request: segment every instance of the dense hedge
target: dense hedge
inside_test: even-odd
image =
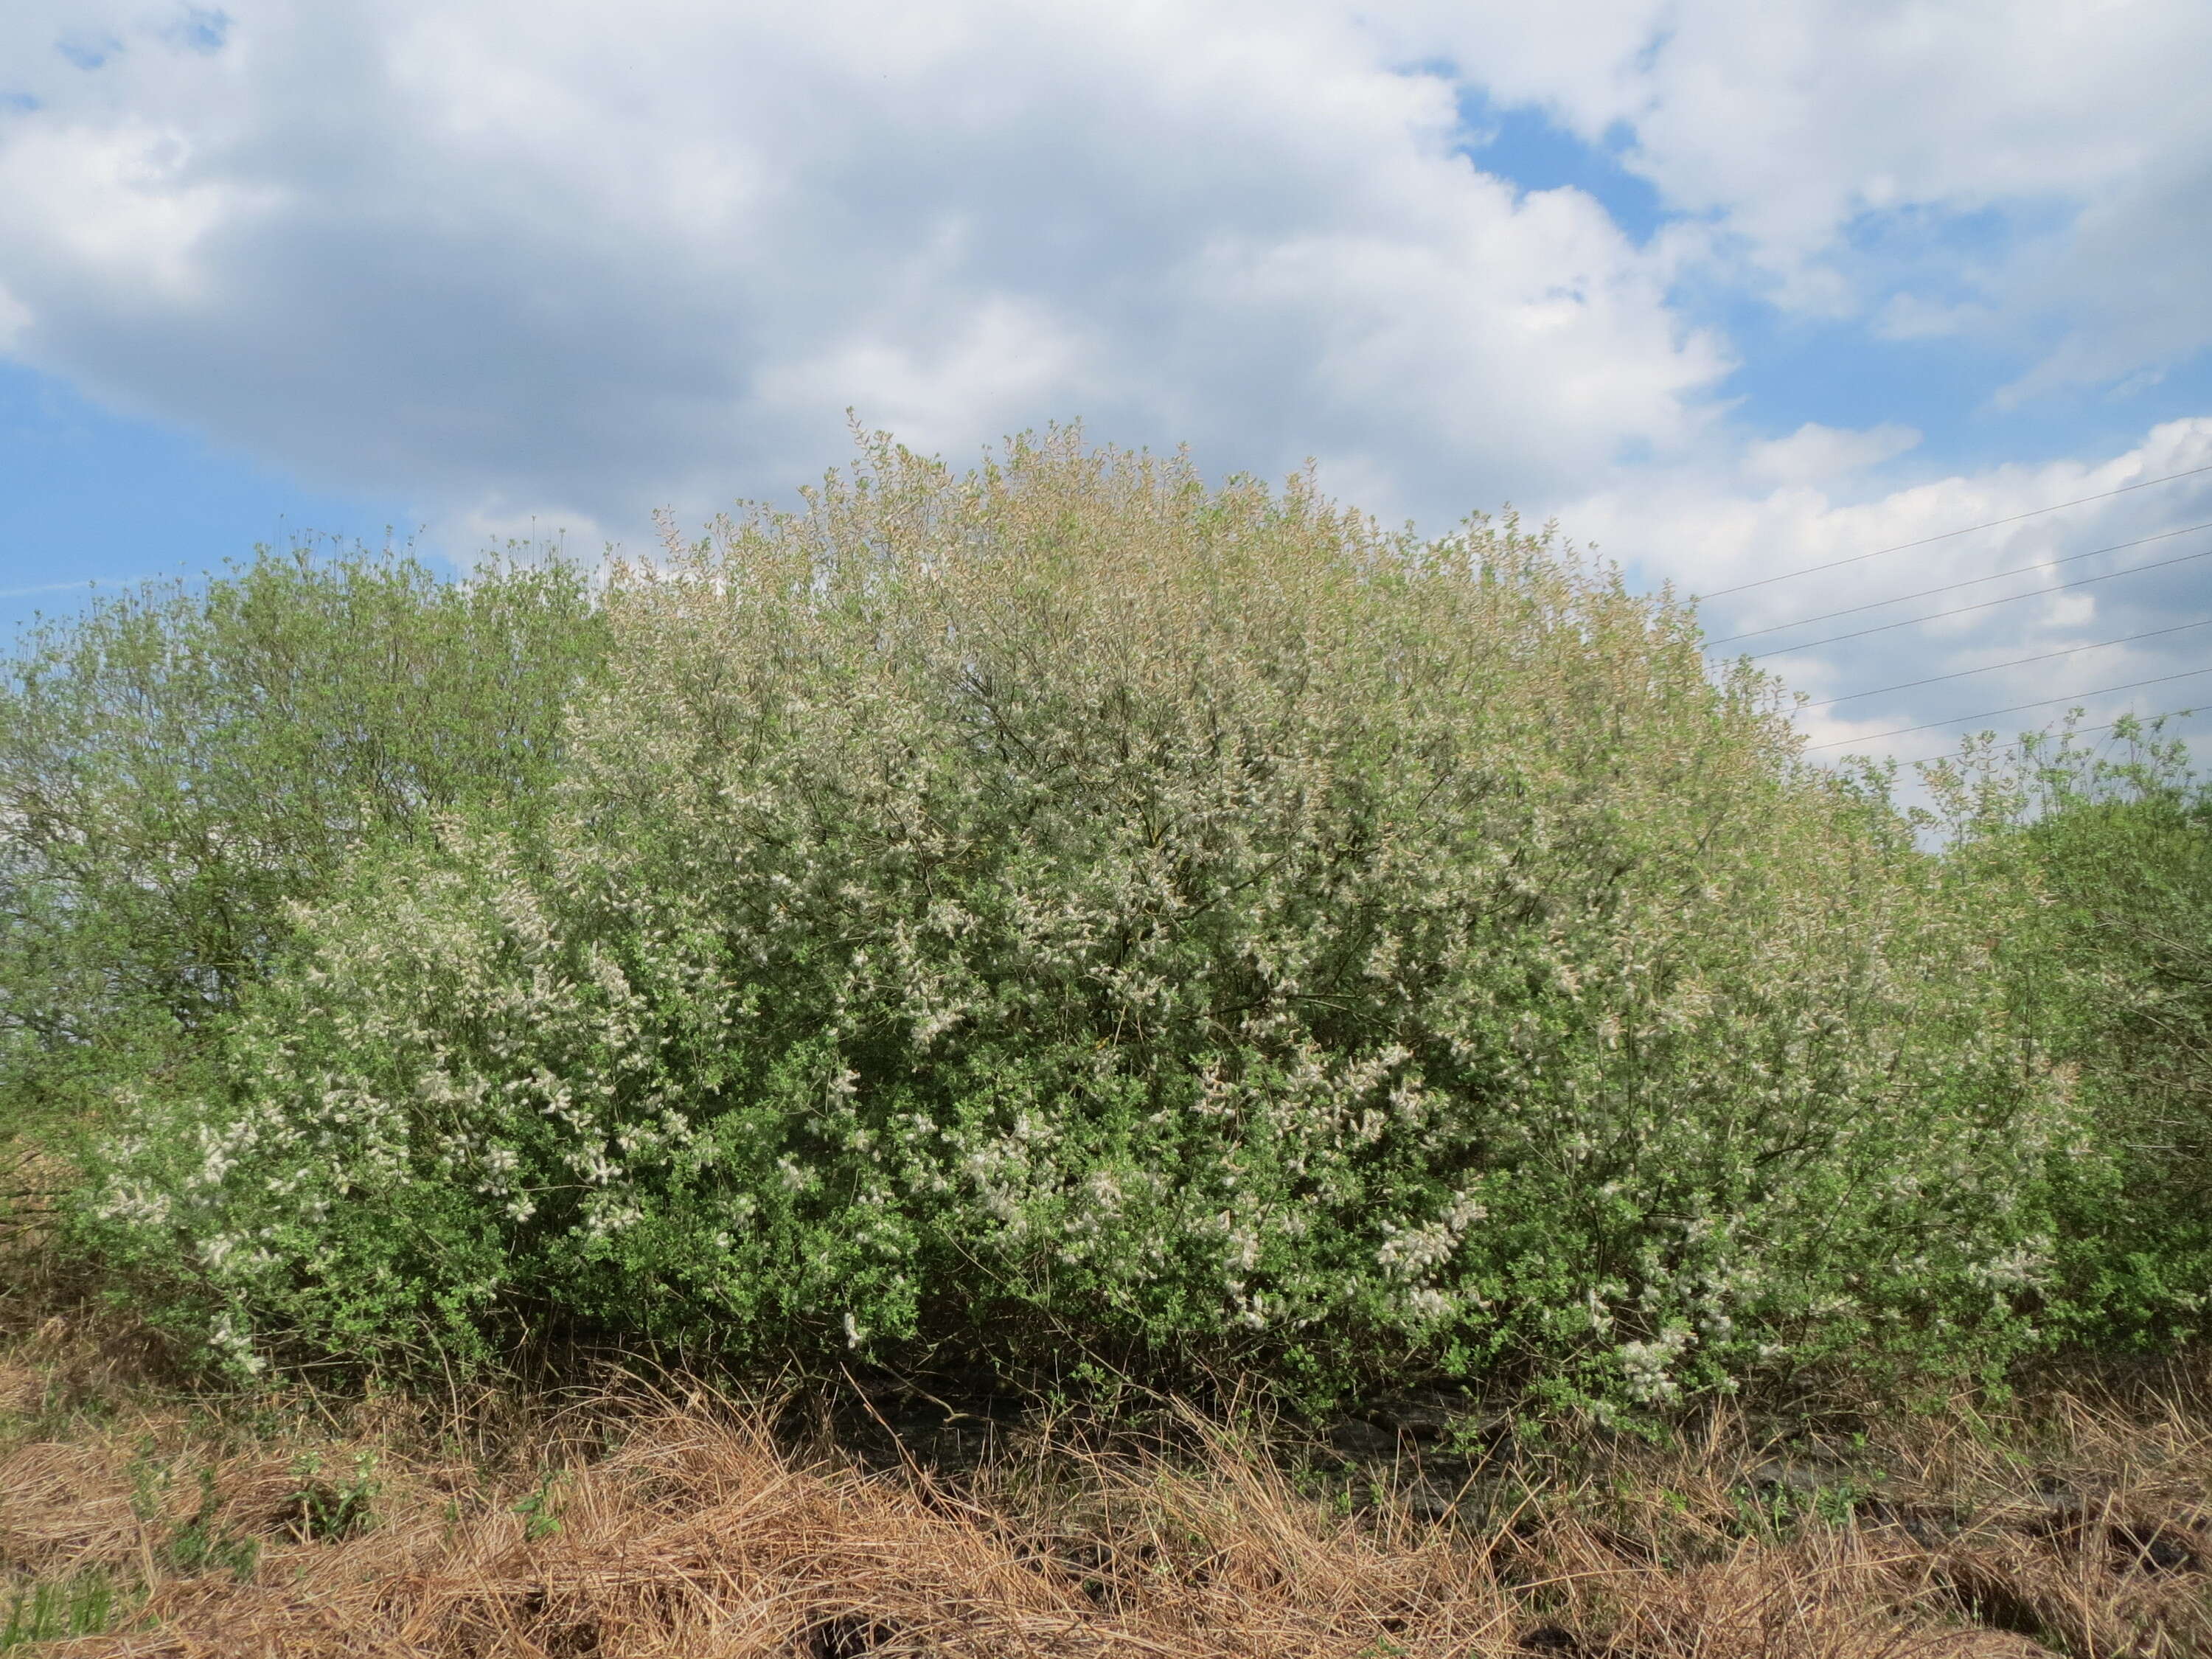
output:
[[[1955,1370],[2016,1352],[2049,1279],[2051,1168],[2083,1154],[2075,1108],[2008,1007],[1990,959],[2014,893],[1926,855],[1881,797],[1802,762],[1771,683],[1745,669],[1713,683],[1689,611],[1508,522],[1426,544],[1330,507],[1302,484],[1208,487],[1188,465],[1090,450],[1060,433],[963,478],[881,443],[794,515],[759,512],[609,584],[607,668],[572,701],[550,805],[524,821],[484,799],[354,857],[338,891],[294,914],[284,968],[249,988],[198,1064],[135,1089],[131,1131],[108,1146],[82,1235],[244,1365],[269,1352],[481,1359],[545,1323],[751,1357],[799,1354],[1054,1369],[1095,1358],[1162,1379],[1235,1364],[1312,1391],[1377,1377],[1505,1372],[1606,1402],[1650,1402],[1825,1359]]]

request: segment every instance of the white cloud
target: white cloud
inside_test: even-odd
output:
[[[30,309],[15,299],[3,286],[0,286],[0,354],[11,350],[17,338],[33,320]]]
[[[1672,209],[1702,219],[1714,258],[1741,261],[1737,275],[1790,307],[1857,316],[1885,307],[1893,331],[1923,334],[1947,328],[1999,333],[2041,357],[2014,395],[2113,379],[2142,365],[2175,360],[2212,343],[2212,311],[2198,300],[2212,246],[2212,106],[2200,84],[2212,54],[2212,9],[2195,0],[1622,0],[1571,8],[1468,7],[1451,0],[1413,0],[1386,13],[1387,38],[1406,54],[1445,50],[1498,100],[1545,104],[1560,122],[1595,142],[1622,123],[1634,136],[1625,161],[1655,182]]]
[[[1918,445],[1923,434],[1910,427],[1889,423],[1856,432],[1808,422],[1786,438],[1751,443],[1745,449],[1741,466],[1746,478],[1780,484],[1813,484],[1835,480],[1896,458]]]
[[[1447,518],[1510,492],[1540,496],[1637,450],[1678,453],[1700,430],[1699,399],[1728,365],[1723,348],[1669,310],[1666,258],[1636,247],[1586,196],[1517,193],[1453,153],[1453,88],[1434,75],[1394,71],[1355,26],[1326,7],[880,5],[717,9],[649,0],[614,13],[570,0],[239,0],[221,51],[173,47],[173,20],[131,5],[47,8],[47,36],[104,29],[122,44],[94,70],[42,46],[31,93],[44,106],[0,122],[0,279],[27,314],[13,349],[112,401],[167,416],[322,483],[410,498],[443,522],[546,503],[612,525],[786,488],[841,452],[846,407],[922,444],[963,453],[1013,428],[1077,413],[1121,441],[1192,442],[1209,465],[1281,472],[1315,453],[1371,482],[1378,509]]]
[[[174,127],[125,118],[70,125],[27,122],[0,151],[0,195],[15,236],[47,241],[51,266],[67,270],[88,301],[120,309],[179,316],[221,301],[211,290],[203,244],[218,229],[240,224],[266,201],[268,192],[198,173],[191,137]]]
[[[1485,8],[1413,0],[1364,12],[1322,0],[1190,7],[1116,3],[701,7],[645,0],[614,14],[577,0],[241,0],[225,13],[165,0],[31,0],[0,19],[0,269],[14,352],[130,408],[169,416],[326,482],[464,511],[477,494],[570,501],[610,521],[783,482],[833,450],[843,408],[957,448],[1047,416],[1085,412],[1103,434],[1194,444],[1218,462],[1278,471],[1313,452],[1377,484],[1384,510],[1443,514],[1506,493],[1533,500],[1626,453],[1677,455],[1700,439],[1727,346],[1685,325],[1669,285],[1686,270],[1908,339],[1962,331],[2010,339],[2024,366],[2006,397],[2150,374],[2212,341],[2198,274],[2212,248],[2212,102],[2195,96],[2195,66],[2212,57],[2212,11],[2189,0],[1597,1],[1572,8]],[[1577,192],[1517,193],[1457,159],[1449,65],[1498,104],[1539,103],[1590,140],[1629,132],[1626,158],[1684,218],[1639,250]]]
[[[1707,629],[1724,656],[1752,653],[1821,705],[1802,721],[1814,743],[1864,738],[1955,715],[2060,700],[1988,723],[2006,734],[2044,726],[2081,695],[2094,723],[2122,713],[2212,705],[2212,675],[2130,693],[2085,694],[2212,663],[2212,628],[2106,647],[2102,643],[2212,617],[2212,417],[2162,423],[2130,449],[2105,459],[1997,467],[1838,500],[1828,492],[1850,483],[1841,468],[1820,479],[1776,479],[1770,455],[1809,434],[1747,450],[1734,475],[1692,468],[1583,499],[1563,510],[1565,520],[1651,579],[1671,578],[1685,591],[1719,595],[1704,605]],[[1871,751],[1912,757],[1942,751],[1964,727],[1868,743]],[[1808,449],[1862,441],[1875,453],[1896,443],[1895,433],[1839,434],[1811,428]],[[2033,657],[2042,660],[1927,685],[1911,684]]]

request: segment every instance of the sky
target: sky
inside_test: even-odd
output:
[[[1189,445],[1204,469],[1281,476],[1312,459],[1330,494],[1433,534],[1507,504],[1700,603],[1717,655],[1753,653],[1809,699],[1797,717],[1819,756],[1927,757],[1984,723],[2009,737],[2081,705],[2087,720],[2211,704],[2212,547],[2211,8],[2192,0],[1588,0],[1569,6],[1222,0],[578,5],[568,0],[15,0],[0,12],[0,628],[80,605],[100,586],[207,568],[302,537],[408,543],[458,568],[504,544],[650,548],[657,508],[696,524],[744,497],[779,501],[850,455],[846,413],[961,465],[1007,434],[1059,419],[1124,447]]]

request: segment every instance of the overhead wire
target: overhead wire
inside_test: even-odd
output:
[[[1823,613],[1816,614],[1706,641],[1706,649],[1796,627],[1803,626],[2002,579],[2010,575],[2055,568],[2101,555],[2185,534],[2198,530],[2212,529],[2212,520],[2088,550],[2043,563],[2018,565],[2005,570]]]
[[[2068,657],[2087,652],[2212,625],[2212,617],[2191,622],[2100,641],[1935,676],[1911,682],[1850,693],[1798,706],[1797,712],[1803,713],[1888,692],[1916,688],[1954,679]]]
[[[2212,664],[2200,668],[2122,684],[2078,691],[2004,708],[1911,726],[1807,745],[1808,753],[1841,747],[1956,725],[2087,697],[2090,697],[2212,673]]]
[[[2212,547],[2192,554],[2038,589],[2023,593],[1933,612],[1749,655],[1746,659],[1754,661],[1804,651],[1870,635],[2039,598],[2155,569],[2193,562],[2212,556]]]
[[[2212,463],[2002,518],[1970,526],[1911,541],[1871,550],[1749,581],[1697,596],[1707,600],[1791,579],[1996,527],[1999,527],[2078,505],[2105,499],[2178,479],[2212,472]]]
[[[2212,473],[2211,463],[2017,514],[1754,580],[1697,596],[1708,600],[2023,521],[2089,502],[2112,498],[2165,483]],[[2195,553],[1966,605],[1957,606],[1751,655],[1746,660],[1760,660],[2115,580],[2121,576],[2191,563],[2212,556],[2212,547]],[[2041,570],[2211,527],[2212,520],[2109,545],[2039,565],[2031,564],[1710,641],[1707,648],[1979,585],[2010,575]],[[2083,653],[2212,625],[2210,617],[2094,643],[1833,697],[1800,707],[1806,712],[1877,695],[2077,655]],[[2069,701],[2135,690],[2212,672],[2210,666],[1853,738],[1808,745],[1810,752],[1957,726]],[[2118,720],[2076,730],[2089,732],[2110,730]]]

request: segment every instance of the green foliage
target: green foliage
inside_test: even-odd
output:
[[[222,1522],[215,1469],[204,1466],[197,1473],[197,1502],[191,1516],[167,1528],[157,1550],[161,1564],[187,1577],[222,1570],[241,1582],[250,1579],[259,1560],[261,1541],[250,1533],[234,1532]],[[167,1495],[174,1483],[175,1471],[170,1461],[156,1456],[149,1441],[141,1444],[131,1464],[133,1513],[141,1522],[158,1522],[168,1513]]]
[[[0,687],[0,1131],[82,1117],[114,1081],[173,1082],[191,1070],[200,1036],[271,963],[290,929],[289,905],[322,896],[350,855],[372,842],[422,838],[438,815],[486,802],[524,818],[552,776],[565,700],[603,649],[602,627],[580,574],[564,568],[489,568],[465,584],[442,583],[414,561],[364,553],[319,559],[270,555],[201,585],[155,584],[98,602],[86,614],[28,634]]]
[[[5,1612],[0,1612],[0,1653],[39,1642],[107,1633],[120,1612],[112,1579],[104,1569],[90,1568],[64,1579],[42,1578],[11,1583],[0,1589]]]
[[[241,1583],[251,1579],[259,1559],[262,1540],[252,1535],[235,1534],[221,1523],[213,1470],[202,1470],[199,1479],[199,1500],[194,1514],[173,1530],[163,1552],[166,1563],[173,1571],[187,1577],[218,1571],[227,1571]]]
[[[1160,1377],[1242,1364],[1297,1389],[1505,1370],[1575,1398],[1634,1407],[1842,1356],[1874,1367],[1986,1366],[2018,1349],[2051,1253],[2044,1172],[2077,1126],[2059,1081],[2029,1057],[1990,967],[2008,921],[1886,805],[1799,760],[1772,684],[1745,669],[1711,683],[1689,613],[1509,521],[1426,544],[1329,507],[1303,484],[1208,488],[1187,464],[1087,451],[1063,433],[963,479],[882,443],[793,515],[760,511],[611,584],[608,674],[575,702],[554,804],[528,834],[485,812],[375,842],[327,899],[297,910],[292,967],[244,981],[204,1069],[147,1083],[83,1216],[88,1243],[167,1287],[166,1302],[242,1367],[273,1352],[468,1362],[549,1323],[723,1351],[1062,1369],[1092,1358]]]
[[[556,1489],[560,1479],[556,1472],[548,1470],[542,1474],[536,1486],[512,1507],[511,1512],[525,1519],[525,1542],[535,1542],[556,1534],[561,1528],[560,1502]]]
[[[319,1456],[307,1453],[295,1462],[292,1473],[297,1483],[289,1500],[294,1511],[288,1522],[289,1529],[305,1541],[331,1541],[355,1535],[374,1525],[375,1500],[382,1491],[382,1483],[376,1474],[374,1453],[364,1451],[354,1455],[350,1473],[342,1479],[325,1474]]]
[[[2053,1314],[2070,1339],[2093,1347],[2162,1342],[2203,1331],[2212,1279],[2212,797],[2189,775],[2180,744],[2161,739],[2157,723],[2123,722],[2107,752],[2089,749],[2067,734],[2011,754],[1978,744],[1931,776],[1960,840],[1956,857],[1990,888],[2008,884],[2027,899],[2002,953],[2002,978],[2021,1030],[2075,1078],[2099,1157],[2063,1160],[2054,1194],[2062,1213],[2063,1303]]]

